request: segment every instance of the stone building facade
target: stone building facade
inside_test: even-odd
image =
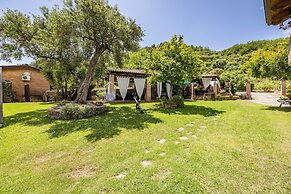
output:
[[[16,94],[17,100],[20,102],[41,101],[43,101],[44,93],[51,88],[49,82],[41,72],[38,68],[27,65],[5,65],[3,66],[2,67],[2,72],[3,80],[8,80],[12,82],[12,89]]]

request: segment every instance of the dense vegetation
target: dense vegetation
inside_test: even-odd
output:
[[[182,36],[174,36],[170,41],[166,42],[139,50],[138,52],[130,53],[125,67],[134,68],[145,69],[153,75],[153,80],[161,80],[165,81],[175,79],[175,83],[182,83],[187,80],[192,80],[199,77],[203,74],[208,73],[214,73],[220,75],[221,82],[231,82],[234,86],[235,89],[244,89],[245,83],[248,80],[254,82],[258,79],[267,79],[278,80],[282,78],[286,79],[290,79],[291,75],[291,68],[289,68],[287,58],[288,54],[287,47],[288,43],[287,39],[282,39],[253,41],[245,44],[237,44],[232,47],[222,51],[215,51],[199,46],[189,46],[184,43]],[[176,47],[178,43],[180,46]]]
[[[11,81],[7,80],[5,80],[2,82],[3,88],[3,101],[6,102],[16,102],[17,100],[15,92],[12,89],[12,85]]]

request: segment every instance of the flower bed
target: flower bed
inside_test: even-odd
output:
[[[81,104],[73,103],[61,104],[55,107],[48,109],[48,114],[49,118],[55,119],[66,120],[81,119],[90,117],[98,115],[106,112],[107,110],[106,106],[102,103],[98,102],[99,103],[93,103]]]

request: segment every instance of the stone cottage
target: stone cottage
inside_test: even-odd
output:
[[[2,68],[2,72],[3,80],[9,80],[12,84],[12,89],[16,94],[17,99],[19,102],[42,101],[44,97],[44,93],[48,90],[50,90],[50,86],[49,82],[41,72],[38,68],[28,65],[3,65]]]

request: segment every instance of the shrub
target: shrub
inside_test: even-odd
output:
[[[96,94],[99,100],[100,99],[105,99],[105,97],[107,92],[107,88],[97,88],[96,90]]]
[[[171,100],[178,105],[176,106],[178,107],[184,107],[184,100],[183,96],[179,95],[174,95],[176,96],[173,96]]]
[[[15,102],[17,101],[16,94],[12,89],[12,83],[10,81],[6,80],[5,80],[2,82],[3,86],[3,101],[6,102]]]
[[[106,112],[107,109],[103,103],[102,104],[98,103],[79,104],[75,103],[69,103],[65,104],[61,104],[55,107],[48,110],[48,114],[50,118],[57,119],[68,120],[77,119],[81,119],[90,117],[95,116],[102,113]]]
[[[254,89],[260,91],[273,91],[279,88],[280,88],[280,81],[278,81],[265,79],[263,80],[257,80],[254,84]]]
[[[170,99],[165,98],[167,97],[163,97],[160,99],[160,103],[161,107],[166,108],[178,108],[176,107],[180,108],[184,107],[184,98],[180,95],[175,95]]]

